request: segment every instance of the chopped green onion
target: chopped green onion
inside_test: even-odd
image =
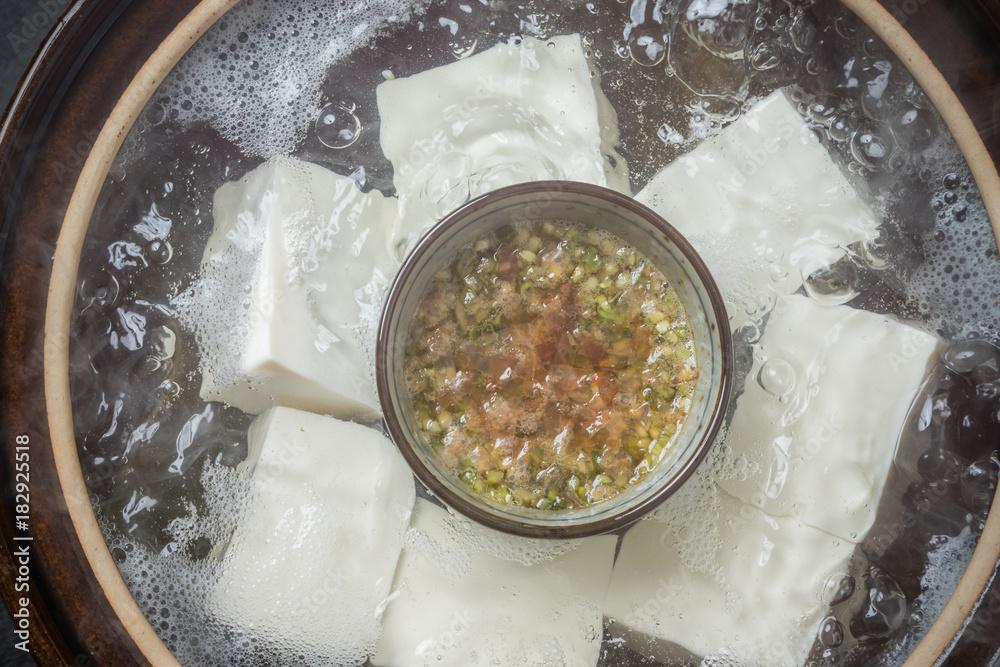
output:
[[[596,271],[602,263],[595,247],[588,247],[582,252],[581,259],[586,270],[592,272]]]
[[[610,321],[617,323],[622,321],[622,317],[615,313],[611,310],[607,308],[599,308],[598,313],[601,318],[605,320]]]

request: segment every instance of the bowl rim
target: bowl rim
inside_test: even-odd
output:
[[[156,665],[179,665],[145,618],[118,571],[89,502],[73,430],[69,386],[69,329],[80,254],[99,191],[130,128],[165,77],[196,40],[240,0],[204,0],[184,19],[139,70],[107,120],[86,159],[63,219],[50,275],[50,289],[45,311],[44,384],[52,450],[69,517],[87,556],[87,563],[122,623],[145,656]],[[993,226],[995,242],[1000,238],[1000,176],[975,126],[947,80],[898,20],[875,0],[839,0],[879,36],[914,76],[948,127],[972,173]],[[978,545],[955,590],[931,628],[905,662],[903,667],[929,667],[947,654],[949,647],[992,579],[994,567],[1000,557],[1000,493],[996,493]]]
[[[458,207],[426,232],[408,255],[392,283],[378,328],[375,359],[377,389],[386,428],[416,477],[438,498],[451,508],[471,519],[490,528],[522,537],[564,539],[594,536],[629,526],[662,503],[687,481],[711,450],[724,421],[732,392],[734,359],[734,345],[723,297],[706,264],[688,240],[659,214],[632,198],[609,188],[575,181],[547,180],[510,185],[479,196]],[[667,241],[678,248],[704,286],[715,320],[712,327],[720,343],[720,381],[714,404],[708,409],[707,426],[689,455],[680,463],[677,471],[660,485],[647,490],[646,495],[633,505],[610,515],[565,525],[537,525],[499,516],[455,492],[434,475],[415,450],[419,447],[410,436],[400,416],[403,407],[393,400],[391,363],[393,342],[390,332],[404,303],[401,297],[402,289],[432,256],[436,245],[462,229],[468,219],[495,205],[514,198],[534,195],[539,198],[554,194],[602,201],[626,211],[663,235]],[[573,200],[574,205],[588,202]]]

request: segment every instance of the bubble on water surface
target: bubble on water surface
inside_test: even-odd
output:
[[[478,45],[478,39],[474,38],[467,38],[452,44],[451,51],[456,60],[461,60],[469,57],[475,53]]]
[[[819,638],[821,643],[825,646],[832,647],[839,647],[843,642],[845,635],[844,629],[840,622],[834,617],[827,617],[823,622],[821,626]]]
[[[83,303],[83,312],[91,308],[98,312],[104,312],[111,309],[117,302],[121,289],[118,279],[109,273],[102,271],[84,279],[79,289],[79,295]]]
[[[652,67],[660,64],[666,56],[667,48],[664,37],[664,28],[660,23],[652,22],[631,27],[626,37],[626,47],[628,55],[636,64],[646,67]]]
[[[818,95],[809,102],[807,106],[807,116],[810,121],[818,125],[829,126],[836,120],[841,101],[837,96],[831,95]]]
[[[361,122],[355,114],[353,105],[333,103],[324,106],[320,111],[315,124],[315,130],[317,137],[325,146],[335,149],[344,149],[354,144],[358,139],[362,130]]]
[[[973,339],[969,340],[959,341],[951,345],[944,353],[942,358],[946,366],[956,372],[966,374],[971,373],[979,367],[988,364],[996,365],[1000,356],[1000,350],[986,341]]]
[[[866,126],[856,130],[852,136],[850,145],[853,156],[868,169],[876,170],[886,163],[891,153],[891,147],[874,128]]]
[[[850,614],[849,628],[852,635],[860,641],[866,641],[886,638],[902,625],[906,617],[907,607],[907,599],[898,583],[884,572],[878,569],[872,569],[863,577],[863,585],[858,588],[849,603],[854,609],[854,613]]]
[[[820,267],[809,270],[808,274],[803,276],[803,286],[807,295],[814,300],[825,305],[838,305],[846,303],[858,295],[859,278],[857,268],[850,256],[844,252],[839,259],[830,263],[824,263]]]
[[[766,71],[775,68],[781,64],[782,53],[780,44],[776,41],[764,41],[753,46],[749,54],[749,63],[756,71]]]
[[[151,261],[157,264],[165,264],[170,261],[173,255],[173,249],[170,243],[163,240],[155,239],[147,244],[146,249],[146,255]]]
[[[792,365],[782,359],[769,359],[762,366],[757,377],[758,384],[768,393],[779,398],[787,396],[794,390],[796,383],[796,372]]]
[[[906,151],[913,152],[924,150],[930,146],[938,132],[936,117],[932,111],[919,108],[911,102],[902,102],[891,112],[888,121],[890,130],[897,146]]]

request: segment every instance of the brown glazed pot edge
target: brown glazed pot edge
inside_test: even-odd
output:
[[[32,647],[39,664],[142,664],[147,662],[108,605],[90,571],[66,511],[50,451],[41,380],[42,317],[53,248],[72,189],[82,166],[82,156],[137,70],[167,34],[197,3],[193,0],[125,0],[115,3],[99,0],[77,0],[45,42],[0,128],[0,200],[8,206],[4,229],[10,233],[0,272],[4,280],[0,337],[0,471],[5,509],[0,519],[0,591],[9,609],[14,609],[19,594],[14,591],[12,463],[14,436],[28,433],[32,442],[32,486],[45,494],[32,497]],[[993,128],[989,98],[976,97],[981,88],[962,83],[963,72],[952,76],[945,75],[962,98],[981,131]],[[44,133],[36,152],[24,142],[39,129]],[[929,31],[923,42],[933,56],[935,48],[934,31]],[[52,111],[51,126],[39,128],[39,121]],[[994,134],[987,143],[995,157],[999,154]],[[65,76],[72,78],[65,89],[58,89]],[[885,2],[890,11],[903,3]],[[905,27],[919,28],[916,19]],[[114,23],[105,36],[106,22]]]
[[[113,611],[93,576],[65,506],[49,443],[42,375],[43,318],[53,249],[69,199],[90,147],[123,91],[163,38],[198,3],[194,0],[172,0],[166,3],[153,0],[79,0],[71,4],[41,46],[11,102],[0,128],[0,202],[4,203],[2,285],[0,345],[0,465],[3,511],[0,515],[0,594],[11,613],[19,608],[18,600],[28,594],[30,650],[40,665],[120,665],[148,663]],[[17,435],[27,435],[31,443],[31,541],[14,541],[14,442]],[[17,564],[13,554],[27,545],[30,555],[29,591],[16,590]],[[3,650],[14,650],[12,638]]]

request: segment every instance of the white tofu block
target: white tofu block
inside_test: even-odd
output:
[[[232,292],[223,296],[238,301],[248,299],[249,323],[236,333],[223,326],[212,328],[199,324],[201,337],[222,338],[208,342],[215,356],[206,370],[200,395],[206,400],[220,400],[254,415],[275,404],[344,417],[378,415],[379,408],[366,358],[371,336],[361,326],[363,319],[377,321],[378,293],[388,285],[398,268],[389,251],[389,241],[395,227],[396,205],[376,191],[366,194],[357,189],[353,181],[313,164],[282,158],[267,162],[240,181],[221,186],[214,198],[215,228],[204,253],[202,275],[224,274],[226,261],[257,261],[250,285],[230,284],[220,288]]]
[[[625,163],[613,150],[618,141],[617,115],[599,88],[599,78],[592,72],[579,33],[540,40],[531,37],[497,45],[479,54],[405,78],[389,80],[377,86],[381,147],[393,166],[401,220],[397,241],[411,245],[424,231],[468,199],[507,185],[549,179],[581,181],[629,192]],[[616,168],[603,156],[614,156]]]
[[[937,352],[938,339],[884,316],[843,306],[823,306],[804,296],[793,295],[779,299],[755,352],[755,360],[726,436],[730,460],[717,480],[724,490],[772,515],[792,517],[844,539],[860,542],[871,528],[907,412]]]
[[[461,543],[474,527],[427,501],[417,500],[410,536],[395,576],[392,597],[383,617],[383,633],[371,662],[378,667],[482,667],[504,665],[591,667],[597,664],[602,638],[602,607],[612,567],[617,537],[603,536],[581,540],[578,547],[551,560],[526,565],[501,559],[487,550]]]
[[[854,545],[792,519],[772,517],[717,490],[700,499],[712,505],[671,524],[655,519],[640,521],[624,535],[604,608],[614,636],[622,636],[631,650],[669,664],[696,656],[729,656],[733,664],[775,667],[802,665],[811,649],[820,621],[835,587],[827,587],[828,580],[836,583],[846,570]],[[700,533],[714,533],[716,540],[702,540],[697,553],[692,553],[690,544],[699,542]]]
[[[767,308],[777,294],[792,294],[802,285],[803,277],[843,255],[843,247],[872,237],[878,220],[780,89],[761,101],[737,121],[657,173],[635,198],[655,210],[689,239],[708,264],[724,294],[734,330],[752,320],[750,315]]]
[[[251,503],[225,554],[209,609],[217,621],[245,630],[273,645],[338,664],[362,664],[371,653],[378,637],[378,618],[389,591],[415,498],[414,477],[393,444],[377,432],[360,425],[287,408],[272,408],[256,418],[250,434]]]

